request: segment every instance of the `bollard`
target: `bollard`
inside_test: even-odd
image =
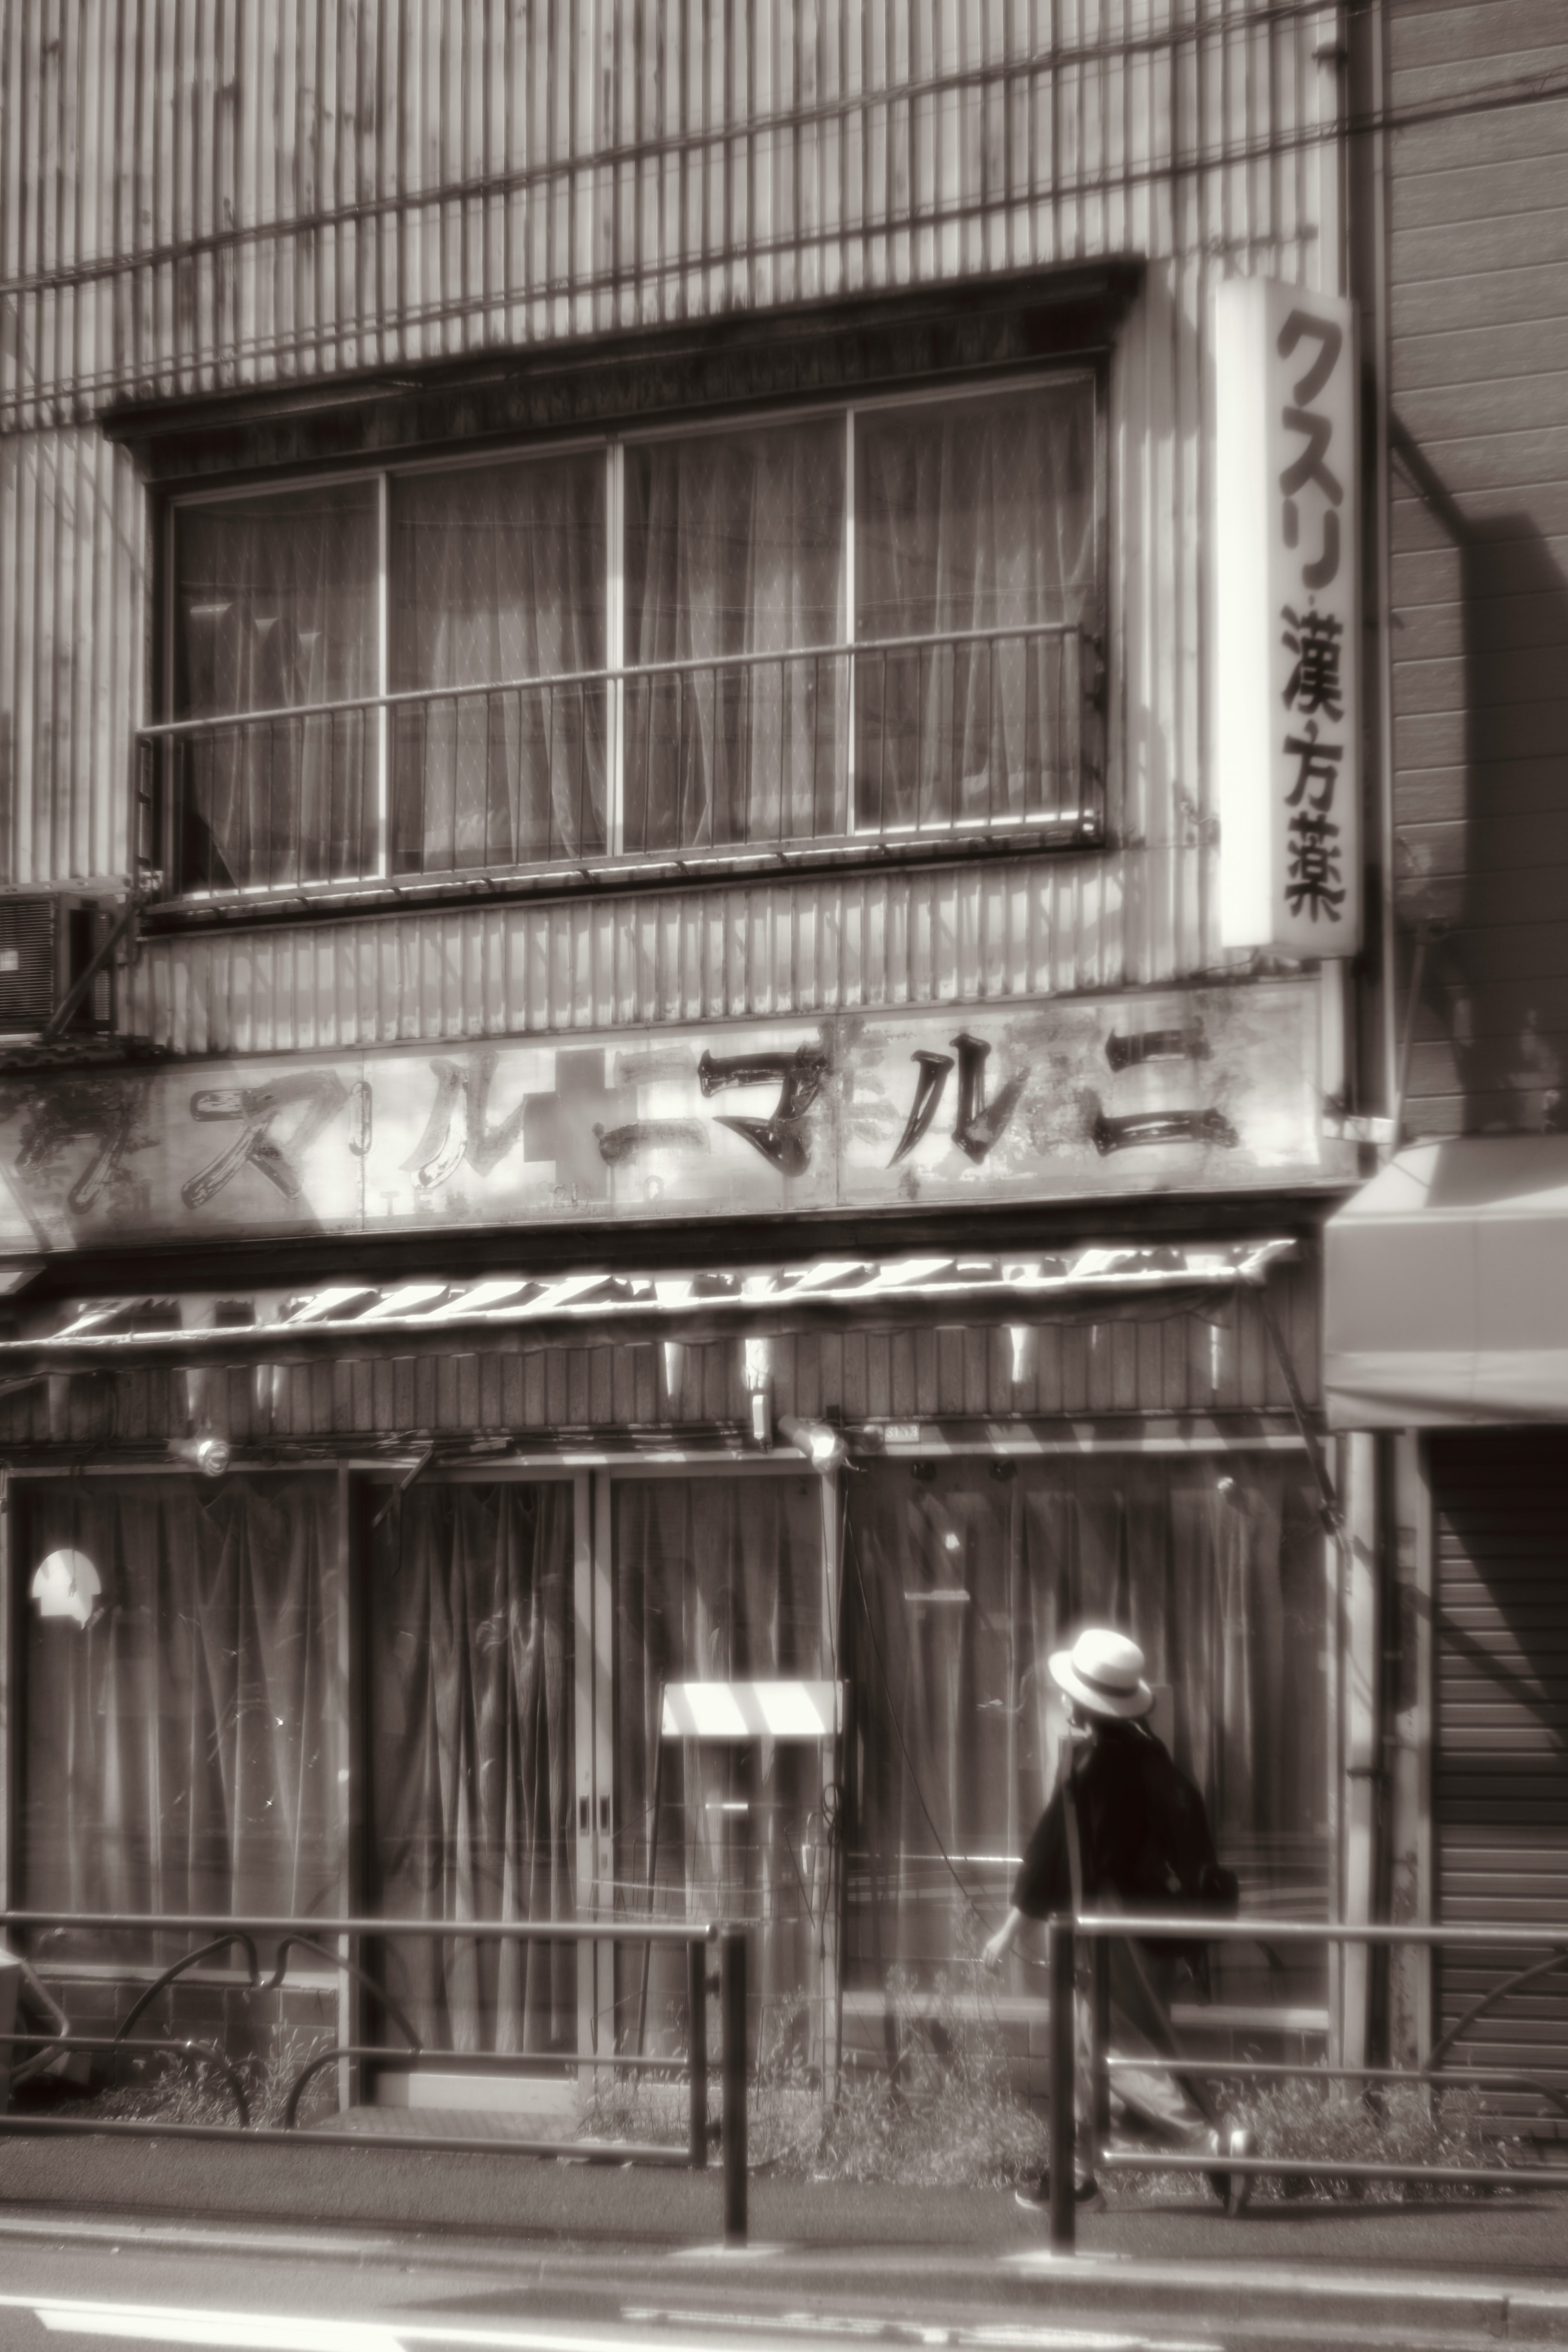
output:
[[[689,2161],[694,2168],[706,2168],[707,2161],[707,2058],[706,2050],[707,1942],[695,1939],[687,1945],[689,2035]]]
[[[745,2246],[747,2237],[747,1969],[746,1939],[743,1931],[726,1929],[721,1944],[722,2087],[722,2150],[724,2186],[724,2234],[727,2246]]]
[[[1073,1925],[1071,1916],[1052,1916],[1048,1926],[1048,1966],[1050,1994],[1049,2144],[1050,2157],[1050,2244],[1052,2252],[1071,2253],[1075,2249],[1075,2119],[1074,2045],[1075,1962]]]
[[[1095,2168],[1110,2137],[1110,2081],[1107,2062],[1110,2040],[1111,2012],[1110,1970],[1111,1954],[1109,1940],[1102,1935],[1092,1938],[1092,1971],[1091,2168]]]

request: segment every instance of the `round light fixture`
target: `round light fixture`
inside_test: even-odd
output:
[[[35,1572],[30,1586],[31,1598],[37,1603],[40,1618],[68,1618],[84,1628],[92,1617],[101,1589],[99,1575],[90,1559],[80,1550],[68,1548],[54,1550],[43,1559]]]

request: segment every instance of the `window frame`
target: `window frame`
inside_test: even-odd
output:
[[[389,459],[242,476],[166,490],[153,536],[162,573],[153,663],[157,718],[135,735],[141,860],[162,882],[148,913],[175,924],[457,899],[563,894],[617,886],[720,883],[745,873],[932,860],[1010,850],[1049,852],[1099,847],[1106,838],[1110,785],[1112,673],[1108,352],[1088,352],[1030,366],[991,369],[976,378],[748,404],[711,413],[619,419],[603,427],[400,453]],[[1089,713],[1075,805],[1036,813],[866,824],[857,815],[856,657],[911,640],[857,640],[857,419],[893,412],[1000,399],[1073,384],[1087,388],[1091,406],[1092,572],[1082,702]],[[664,668],[721,667],[724,662],[635,665],[626,661],[625,451],[652,444],[768,430],[827,417],[841,420],[845,455],[840,565],[844,631],[836,644],[789,648],[788,655],[829,656],[845,662],[844,742],[834,830],[777,839],[629,849],[624,845],[627,688]],[[558,460],[600,451],[605,463],[604,667],[462,688],[465,695],[538,684],[605,688],[605,847],[545,858],[397,874],[392,870],[392,713],[434,690],[392,688],[392,500],[397,482],[457,472]],[[340,878],[245,882],[227,888],[187,887],[179,877],[178,801],[164,748],[200,721],[175,717],[178,517],[190,509],[370,481],[376,483],[375,693],[338,701],[222,716],[217,724],[367,709],[376,717],[374,871]]]

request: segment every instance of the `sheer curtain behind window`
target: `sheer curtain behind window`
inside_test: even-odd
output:
[[[174,527],[174,718],[209,719],[340,701],[376,693],[376,488],[363,485],[314,487],[177,508]],[[181,887],[218,889],[359,875],[373,842],[377,814],[377,738],[374,713],[361,709],[221,726],[183,740],[177,751]]]
[[[573,1916],[571,1669],[572,1486],[565,1482],[419,1485],[403,1496],[373,1533],[366,1611],[371,1768],[372,1874],[381,1915],[438,1920],[569,1919]],[[429,2048],[514,2051],[570,2048],[575,2042],[576,1959],[573,1945],[479,1942],[456,1936],[387,1943],[385,1977]]]
[[[658,662],[686,667],[626,684],[625,847],[634,851],[792,838],[843,828],[837,803],[843,765],[844,660],[838,654],[747,660],[842,642],[843,419],[841,415],[812,423],[628,446],[625,460],[626,660],[631,669]]]
[[[998,397],[866,412],[856,420],[856,641],[939,637],[947,643],[858,655],[855,672],[857,822],[875,829],[1044,814],[1076,800],[1082,691],[1075,639],[1061,632],[1093,626],[1096,514],[1093,386],[1084,378]]]
[[[344,1830],[339,1769],[345,1696],[340,1673],[335,1488],[329,1478],[226,1478],[220,1484],[153,1476],[52,1482],[21,1492],[16,1538],[23,1592],[41,1561],[60,1548],[85,1553],[99,1579],[99,1608],[86,1627],[26,1605],[21,1684],[24,1709],[21,1877],[26,1903],[43,1909],[279,1915],[336,1912],[343,1899]]]
[[[616,1875],[619,1907],[634,1916],[744,1917],[757,1923],[752,1994],[772,2011],[811,1986],[820,1853],[814,1853],[809,1818],[821,1792],[821,1752],[809,1744],[665,1742],[659,1760],[662,1694],[669,1682],[822,1675],[821,1503],[815,1476],[617,1479],[613,1490],[615,1605]],[[685,2006],[685,1959],[677,1948],[653,1954],[647,2013],[651,2036],[660,2040]],[[617,2024],[622,2047],[634,2032],[641,1991],[642,1957],[630,1948],[618,1956]]]
[[[401,705],[393,719],[393,871],[443,870],[587,854],[605,849],[605,688],[601,679],[553,685],[543,682],[602,668],[605,656],[604,455],[601,450],[541,462],[457,469],[395,479],[392,488],[392,686],[396,691],[429,690],[420,701]],[[454,689],[484,686],[503,690],[463,695]]]
[[[894,1961],[931,1968],[961,1949],[975,1923],[965,1891],[993,1924],[1002,1916],[1013,1864],[1051,1791],[1065,1717],[1047,1662],[1089,1622],[1119,1625],[1141,1643],[1160,1697],[1156,1726],[1203,1791],[1222,1857],[1240,1873],[1248,1908],[1322,1911],[1327,1886],[1323,1540],[1309,1482],[1299,1465],[1238,1454],[1219,1465],[1127,1455],[1025,1466],[999,1484],[985,1462],[941,1464],[928,1481],[893,1463],[873,1467],[851,1486],[848,1615],[862,1726],[852,1940],[856,1967],[877,1981]]]

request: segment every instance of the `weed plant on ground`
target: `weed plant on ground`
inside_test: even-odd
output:
[[[991,1982],[977,1967],[962,1966],[939,1977],[934,1997],[917,1998],[912,1979],[895,1970],[889,1979],[889,2062],[845,2067],[837,2101],[826,2111],[807,2060],[804,2007],[765,2020],[762,2053],[747,2098],[751,2168],[793,2179],[940,2188],[1004,2188],[1037,2179],[1048,2158],[1046,2118],[1015,2094]],[[1231,2120],[1252,2129],[1259,2155],[1322,2163],[1365,2161],[1471,2168],[1528,2164],[1527,2147],[1496,2136],[1479,2094],[1458,2082],[1435,2099],[1421,2086],[1389,2085],[1375,2102],[1326,2079],[1272,2084],[1217,2084]],[[682,2083],[605,2077],[582,2104],[577,2129],[594,2138],[680,2144],[687,2129],[687,2091]],[[1364,2183],[1333,2174],[1258,2179],[1254,2202],[1462,2199],[1488,2193],[1448,2184]],[[1104,2182],[1110,2202],[1126,2208],[1176,2202],[1213,2207],[1213,2194],[1201,2173],[1119,2173]],[[1117,2145],[1155,2149],[1155,2144],[1118,2136]],[[710,2087],[710,2113],[716,2121],[716,2083]]]
[[[54,2099],[47,2111],[75,2119],[137,2120],[175,2124],[238,2126],[239,2118],[235,2099],[222,2072],[204,2061],[189,2065],[168,2054],[154,2058],[121,2060],[119,2081],[110,2081],[84,2097]],[[281,2129],[290,2091],[300,2070],[318,2052],[329,2047],[331,2037],[291,2029],[272,2033],[265,2053],[236,2062],[235,2070],[244,2084],[252,2127]],[[306,2088],[297,2119],[300,2128],[323,2120],[337,2108],[337,2087],[332,2068],[323,2068]]]

